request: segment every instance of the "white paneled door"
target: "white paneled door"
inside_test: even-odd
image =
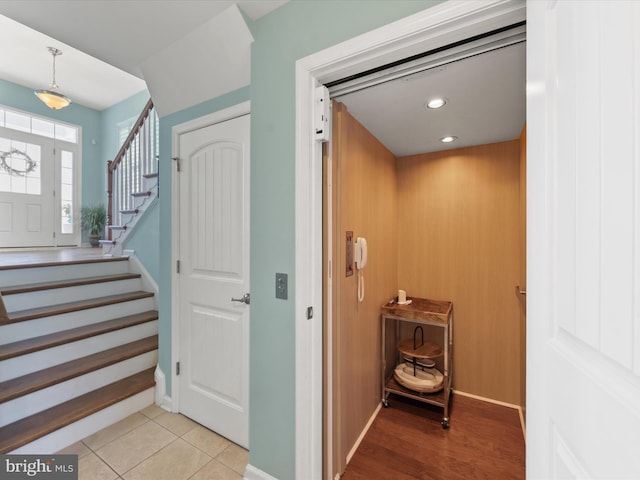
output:
[[[248,447],[249,304],[231,298],[242,299],[249,291],[249,114],[179,135],[179,254],[180,270],[178,275],[179,355],[179,411],[239,445]]]
[[[53,246],[55,241],[54,236],[54,172],[53,141],[47,138],[1,128],[0,133],[0,247],[30,247]]]
[[[527,343],[527,479],[581,478],[640,479],[640,1],[531,1],[527,2],[528,86],[527,216],[528,220]]]

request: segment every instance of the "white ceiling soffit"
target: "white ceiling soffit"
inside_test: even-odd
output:
[[[253,38],[237,6],[233,5],[209,21],[152,56],[142,63],[143,74],[157,110],[161,117],[219,96],[250,84],[250,55]]]
[[[255,0],[249,1],[217,0],[98,0],[89,1],[68,0],[1,0],[0,13],[34,29],[138,77],[143,78],[141,64],[148,58],[167,47],[236,3],[249,18],[256,20],[284,4],[288,0]]]

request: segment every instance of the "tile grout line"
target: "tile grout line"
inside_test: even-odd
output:
[[[193,427],[179,435],[174,432],[169,428],[155,420],[165,413],[173,414],[173,412],[163,412],[153,417],[140,411],[138,413],[144,417],[145,421],[131,429],[113,438],[104,444],[94,449],[87,443],[85,443],[86,438],[78,442],[89,452],[86,455],[94,454],[97,459],[108,467],[116,476],[116,480],[124,480],[124,476],[152,457],[171,445],[179,439],[187,444],[207,457],[210,460],[188,478],[192,478],[213,462],[228,469],[238,475],[242,478],[242,473],[237,471],[232,465],[218,459],[233,446],[246,450],[242,447],[221,436],[202,425],[178,413],[178,414],[194,423]],[[121,474],[103,457],[99,455],[97,451],[148,424],[150,421],[175,437],[168,443],[156,451],[142,459],[126,471]],[[202,448],[192,443],[184,437],[198,427],[200,427],[217,435],[228,443],[214,456],[212,456]]]

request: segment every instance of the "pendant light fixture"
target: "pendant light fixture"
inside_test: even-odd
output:
[[[38,90],[34,91],[35,95],[46,105],[50,108],[56,110],[66,107],[71,103],[70,99],[61,93],[57,91],[58,87],[55,80],[55,64],[56,56],[61,55],[62,51],[54,47],[47,47],[53,58],[53,77],[49,90]]]

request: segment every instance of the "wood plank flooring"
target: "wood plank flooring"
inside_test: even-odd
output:
[[[388,409],[383,407],[347,467],[340,480],[388,480],[451,480],[462,479],[521,480],[525,478],[525,444],[517,410],[454,394],[450,410],[450,428],[445,430],[441,428],[442,413],[441,409],[396,396],[390,396]]]

